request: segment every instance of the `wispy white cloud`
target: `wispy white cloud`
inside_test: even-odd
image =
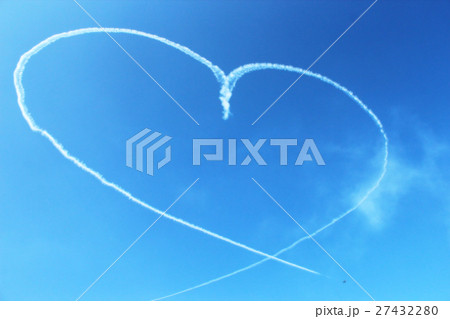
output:
[[[402,198],[418,192],[423,193],[427,193],[434,198],[444,211],[447,211],[447,219],[442,221],[445,223],[450,223],[450,198],[449,194],[450,186],[449,177],[446,168],[442,165],[447,162],[450,155],[450,146],[446,141],[442,141],[429,130],[419,129],[420,125],[417,124],[414,131],[409,131],[416,142],[414,146],[414,151],[396,151],[401,147],[402,143],[398,141],[391,143],[391,153],[388,165],[388,169],[380,187],[361,205],[360,210],[363,213],[370,225],[376,229],[381,229],[390,221],[390,217],[396,214],[396,212],[401,210],[399,203]],[[359,198],[360,193],[351,194],[353,199]]]

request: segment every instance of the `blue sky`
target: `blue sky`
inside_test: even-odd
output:
[[[31,59],[23,76],[27,105],[36,122],[55,136],[75,156],[140,199],[164,211],[198,176],[201,180],[169,210],[171,214],[270,254],[304,236],[304,232],[251,181],[253,176],[311,233],[353,205],[378,177],[382,163],[383,140],[371,119],[350,99],[329,85],[305,76],[255,125],[250,125],[299,75],[280,71],[259,71],[244,76],[238,83],[231,99],[232,118],[222,121],[218,84],[209,69],[176,50],[152,40],[120,34],[114,36],[201,124],[197,126],[104,34],[91,34],[58,41]],[[356,211],[315,237],[376,300],[449,300],[449,265],[450,259],[449,167],[448,100],[449,4],[443,1],[379,1],[311,70],[335,80],[359,96],[380,117],[390,141],[389,169],[379,189]],[[1,82],[0,142],[0,300],[75,300],[158,216],[138,206],[67,161],[46,139],[31,131],[21,116],[13,83],[13,71],[21,55],[52,34],[96,25],[71,1],[6,1],[0,2]],[[105,27],[130,28],[158,35],[188,47],[228,72],[241,65],[256,62],[280,63],[306,68],[370,5],[370,1],[265,2],[156,2],[82,1],[82,5]],[[84,296],[82,300],[151,300],[200,284],[258,261],[260,257],[163,218]],[[306,241],[280,257],[324,274],[319,277],[273,261],[219,282],[179,295],[168,300],[365,300],[369,299],[312,241]],[[314,139],[327,165],[321,168],[309,162],[300,167],[275,165],[279,154],[266,144],[261,153],[269,166],[228,167],[223,163],[206,163],[197,168],[191,165],[191,138],[283,138]],[[125,166],[125,140],[146,127],[172,137],[173,161],[151,177]],[[292,163],[300,148],[289,154]]]

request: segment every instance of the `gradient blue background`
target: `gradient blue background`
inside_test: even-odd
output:
[[[154,41],[127,35],[114,36],[202,125],[197,126],[103,33],[60,40],[31,59],[24,74],[27,104],[37,123],[47,129],[77,157],[141,199],[164,211],[198,176],[201,180],[171,209],[169,213],[271,254],[305,235],[249,178],[256,178],[310,233],[350,207],[376,179],[381,169],[382,139],[370,118],[342,93],[305,75],[254,127],[250,125],[298,75],[274,70],[251,73],[239,81],[231,101],[232,118],[223,122],[218,97],[219,86],[209,69],[176,50]],[[318,241],[378,300],[448,300],[450,283],[449,140],[449,40],[450,3],[443,1],[379,1],[311,70],[326,75],[356,93],[381,119],[389,136],[391,155],[387,174],[378,191],[359,209],[316,237]],[[43,137],[31,132],[18,109],[12,75],[20,55],[52,34],[96,25],[71,1],[0,1],[0,100],[0,300],[75,300],[158,216],[136,205],[65,160]],[[186,46],[215,63],[226,72],[249,62],[274,62],[306,68],[370,5],[370,1],[213,1],[152,2],[148,1],[84,1],[80,2],[105,27],[131,28],[162,36]],[[260,257],[162,218],[82,299],[87,300],[152,300],[193,286],[256,262]],[[169,300],[368,300],[367,296],[310,240],[280,257],[325,274],[317,276],[271,261],[249,271]],[[191,167],[191,138],[314,138],[327,164],[324,168],[308,163],[296,168],[292,164],[300,148],[291,149],[289,167],[277,166],[278,150],[265,144],[262,153],[269,166],[227,167],[223,162]],[[172,136],[173,161],[152,177],[125,167],[125,140],[146,127]],[[237,152],[241,162],[246,153],[242,148]]]

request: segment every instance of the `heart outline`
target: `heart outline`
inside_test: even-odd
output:
[[[40,133],[44,137],[67,159],[84,171],[92,175],[103,184],[117,191],[130,200],[147,209],[176,222],[221,240],[263,256],[266,258],[228,274],[184,290],[155,300],[163,299],[198,288],[223,279],[252,268],[270,259],[274,260],[317,274],[317,272],[288,262],[276,257],[293,248],[301,242],[316,235],[339,221],[362,205],[367,199],[379,186],[387,171],[388,155],[388,139],[381,122],[372,110],[366,105],[352,92],[338,83],[320,74],[288,65],[268,63],[252,63],[241,66],[231,71],[228,75],[210,61],[188,48],[179,44],[159,36],[136,30],[121,28],[82,28],[54,35],[44,40],[22,55],[14,71],[14,83],[18,99],[19,107],[24,118],[32,131]],[[223,119],[228,119],[230,115],[230,100],[232,96],[232,92],[238,80],[247,73],[256,71],[269,69],[299,73],[318,79],[333,86],[344,93],[360,106],[360,108],[368,114],[378,127],[384,141],[384,158],[381,172],[373,186],[369,188],[359,201],[352,207],[331,220],[331,221],[307,236],[301,238],[272,255],[267,254],[212,232],[171,215],[167,214],[135,197],[118,185],[105,179],[99,172],[89,167],[80,160],[68,152],[61,143],[48,132],[36,124],[25,103],[25,91],[21,81],[25,67],[32,56],[38,53],[44,48],[60,39],[86,34],[103,32],[110,33],[123,33],[141,36],[161,42],[182,52],[208,67],[221,85],[219,98],[223,108]]]

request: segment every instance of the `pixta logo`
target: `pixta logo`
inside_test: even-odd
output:
[[[323,158],[313,139],[305,139],[302,144],[296,139],[270,139],[267,144],[268,139],[258,139],[254,144],[248,139],[192,139],[192,163],[185,163],[188,165],[200,166],[202,161],[220,161],[225,162],[230,166],[248,166],[252,161],[259,166],[266,166],[267,163],[260,153],[261,148],[265,145],[269,144],[271,149],[279,153],[279,166],[288,166],[288,154],[295,150],[295,166],[300,166],[309,161],[314,162],[320,166],[326,165]],[[144,129],[126,141],[126,165],[131,168],[134,167],[139,171],[143,172],[146,165],[146,174],[153,176],[156,169],[160,169],[171,161],[171,145],[166,146],[164,150],[164,157],[155,163],[155,152],[173,138],[167,136],[163,136],[158,132],[151,133],[151,129]],[[243,159],[238,161],[237,154],[238,147],[245,149],[246,154]],[[224,155],[224,148],[227,147],[227,159]]]
[[[203,157],[208,161],[224,161],[224,139],[193,139],[193,165],[197,166],[201,164],[202,146],[214,146],[215,150],[214,153],[203,154]],[[305,140],[296,158],[295,166],[303,165],[304,161],[315,161],[317,165],[323,166],[325,163],[313,139],[305,139]],[[240,141],[248,153],[240,164],[242,166],[247,166],[253,160],[260,166],[265,166],[267,163],[259,152],[262,147],[266,143],[267,139],[260,139],[254,144],[248,139],[241,139]],[[270,139],[270,146],[276,149],[279,148],[279,165],[284,166],[288,165],[288,146],[292,148],[298,145],[298,139]],[[227,139],[228,149],[228,165],[233,166],[237,165],[237,139]]]
[[[131,168],[133,167],[133,154],[135,154],[135,167],[138,171],[143,172],[144,166],[144,158],[146,158],[146,174],[153,176],[154,174],[154,157],[156,151],[162,146],[172,139],[170,136],[164,136],[158,139],[162,134],[158,132],[154,132],[150,134],[151,130],[146,128],[126,141],[126,165]],[[171,161],[171,147],[170,145],[165,148],[165,157],[157,162],[157,169],[161,168]]]

